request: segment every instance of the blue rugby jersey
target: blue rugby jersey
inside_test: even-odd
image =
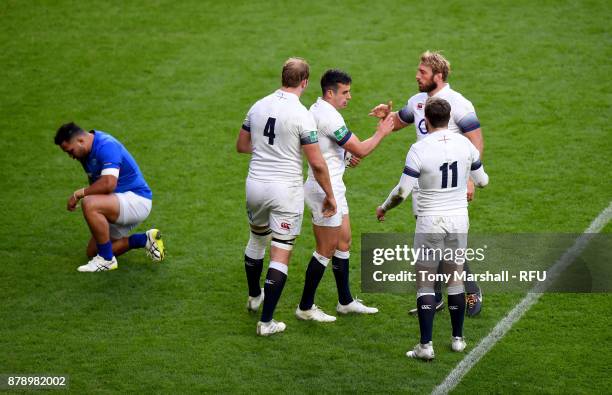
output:
[[[130,191],[138,195],[148,199],[152,199],[152,192],[145,180],[135,160],[123,145],[116,139],[112,136],[102,131],[92,130],[94,137],[91,151],[87,157],[81,162],[84,169],[88,176],[90,185],[98,180],[101,176],[102,171],[106,169],[119,169],[119,175],[117,185],[114,192],[119,193]]]

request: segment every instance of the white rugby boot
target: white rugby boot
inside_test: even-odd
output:
[[[100,255],[96,255],[86,264],[78,267],[77,270],[80,272],[97,272],[114,270],[118,268],[118,264],[115,256],[110,260],[106,260],[102,257]]]
[[[259,308],[264,299],[264,288],[261,288],[261,292],[259,296],[255,297],[253,297],[249,296],[248,298],[246,307],[248,311],[252,312],[256,312]]]
[[[463,352],[466,346],[466,343],[463,337],[452,337],[451,340],[451,349],[455,352]]]
[[[351,313],[362,314],[374,314],[378,312],[377,308],[365,306],[360,299],[355,298],[352,302],[346,305],[343,305],[339,303],[337,304],[336,311],[340,314],[347,314]]]
[[[278,333],[282,332],[286,329],[286,325],[282,322],[278,322],[274,320],[265,323],[260,321],[257,323],[257,327],[256,329],[257,335],[262,336],[269,336]]]
[[[299,304],[295,312],[296,317],[301,320],[311,320],[321,322],[332,322],[336,321],[336,316],[329,315],[324,312],[317,306],[313,304],[310,310],[300,310]]]
[[[420,344],[420,343],[415,346],[413,350],[406,352],[406,356],[410,358],[421,359],[428,361],[433,360],[435,356],[432,341],[426,344]]]

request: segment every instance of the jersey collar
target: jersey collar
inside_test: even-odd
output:
[[[280,89],[279,89],[275,91],[276,96],[280,98],[283,98],[291,100],[298,101],[299,103],[299,97],[296,95],[292,93],[284,91]]]
[[[317,100],[317,104],[337,112],[338,111],[333,105],[326,101],[321,97],[318,97]]]
[[[445,83],[444,87],[433,96],[432,97],[438,96],[443,94],[450,90],[450,85],[449,83]]]

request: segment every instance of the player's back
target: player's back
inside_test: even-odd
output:
[[[418,216],[433,215],[467,215],[467,183],[472,164],[478,160],[479,154],[476,148],[465,136],[447,130],[432,133],[413,145],[412,151],[418,165],[420,173],[418,178],[419,190],[419,199]]]
[[[298,96],[281,90],[278,90],[255,103],[248,114],[243,127],[247,127],[251,134],[252,154],[249,169],[249,178],[267,182],[280,182],[299,183],[303,182],[302,168],[301,145],[305,143],[316,142],[317,136],[316,127],[308,111],[301,103]]]

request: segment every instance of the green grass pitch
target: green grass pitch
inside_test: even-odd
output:
[[[301,100],[308,106],[318,97],[318,79],[325,69],[338,66],[353,75],[353,100],[343,113],[349,127],[364,139],[372,133],[376,123],[366,115],[371,106],[391,99],[398,107],[416,92],[415,73],[419,54],[426,49],[442,49],[452,64],[451,86],[475,103],[485,138],[484,162],[491,179],[489,188],[479,192],[470,209],[472,233],[541,232],[581,233],[612,199],[610,109],[612,105],[610,7],[606,1],[503,1],[365,2],[129,1],[88,2],[7,0],[0,3],[0,166],[3,170],[0,185],[0,374],[29,373],[68,374],[73,393],[331,392],[429,393],[463,357],[447,350],[449,319],[445,312],[436,319],[434,337],[437,359],[429,364],[405,359],[404,353],[418,340],[418,322],[405,311],[414,304],[412,296],[377,294],[360,295],[382,311],[376,316],[341,318],[331,326],[299,322],[292,316],[302,288],[306,263],[314,246],[308,214],[292,258],[288,282],[275,316],[289,324],[285,334],[265,339],[255,337],[256,316],[245,313],[246,287],[242,258],[248,232],[244,206],[244,184],[249,158],[235,153],[235,138],[250,104],[279,87],[281,63],[289,56],[302,56],[311,64],[311,85]],[[543,297],[458,385],[456,393],[600,393],[610,391],[610,294],[550,294]],[[87,181],[80,167],[52,144],[55,128],[71,119],[88,128],[105,130],[119,138],[134,155],[154,192],[154,211],[140,230],[155,226],[163,230],[169,251],[168,260],[154,266],[140,250],[119,258],[119,270],[94,276],[75,272],[83,262],[88,230],[80,214],[65,211],[66,197]],[[362,232],[408,232],[415,228],[408,203],[390,214],[384,225],[375,222],[374,209],[398,180],[407,149],[414,140],[413,127],[390,136],[373,155],[345,174],[353,228],[352,289],[359,296],[359,252]],[[523,295],[488,295],[482,315],[464,324],[469,347],[473,347]],[[336,295],[332,274],[325,274],[316,303],[332,312]]]

